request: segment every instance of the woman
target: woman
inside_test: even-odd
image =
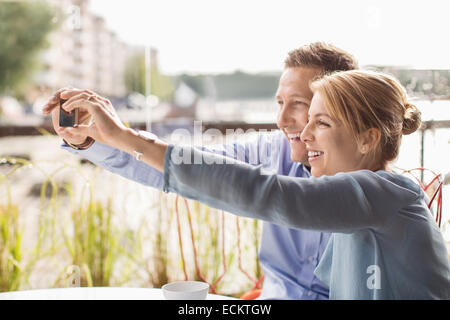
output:
[[[311,84],[314,93],[309,112],[309,121],[300,138],[306,143],[313,179],[294,178],[265,173],[258,167],[224,159],[219,155],[204,153],[187,146],[168,145],[160,140],[148,141],[121,123],[108,101],[89,92],[72,91],[63,93],[63,97],[70,98],[62,107],[69,111],[77,107],[87,110],[95,119],[91,125],[65,129],[71,131],[77,130],[99,141],[129,153],[164,173],[164,189],[239,215],[256,218],[291,227],[334,232],[315,274],[330,286],[330,299],[450,299],[450,267],[443,238],[426,205],[425,196],[420,187],[406,177],[389,172],[388,163],[397,157],[402,134],[413,133],[420,125],[420,112],[408,102],[403,88],[395,79],[383,74],[364,71],[348,71],[325,76]],[[196,160],[204,158],[203,164],[192,164]],[[291,142],[295,144],[299,137],[291,137]]]

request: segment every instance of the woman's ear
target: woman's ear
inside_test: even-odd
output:
[[[370,128],[360,135],[360,139],[359,148],[361,153],[363,154],[367,154],[377,146],[381,138],[381,133],[379,129],[375,128]]]

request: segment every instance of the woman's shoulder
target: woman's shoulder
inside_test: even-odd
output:
[[[401,174],[389,171],[384,170],[380,170],[375,172],[374,173],[390,182],[409,190],[415,192],[416,194],[420,194],[422,190],[418,183],[417,183],[409,177],[406,176]]]
[[[394,193],[398,195],[400,194],[409,195],[407,196],[410,200],[412,194],[417,200],[423,193],[419,185],[409,177],[396,173],[384,170],[373,171],[369,170],[359,170],[355,171],[335,174],[339,177],[343,178],[348,176],[355,180],[363,187],[370,187],[371,190],[373,186],[377,190],[383,190]]]

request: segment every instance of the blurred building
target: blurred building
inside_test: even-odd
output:
[[[121,97],[125,95],[126,91],[123,74],[127,58],[132,49],[118,38],[115,33],[108,29],[103,18],[89,12],[89,0],[50,0],[48,1],[60,9],[63,15],[60,28],[49,36],[50,47],[42,55],[44,68],[35,79],[40,91],[52,92],[56,89],[65,86],[70,86],[89,89],[108,97]]]

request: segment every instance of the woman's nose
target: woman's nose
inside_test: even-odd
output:
[[[308,124],[306,125],[301,133],[300,137],[301,141],[305,143],[306,142],[311,141],[313,137],[312,136],[311,130],[310,127],[310,123],[306,123]]]

